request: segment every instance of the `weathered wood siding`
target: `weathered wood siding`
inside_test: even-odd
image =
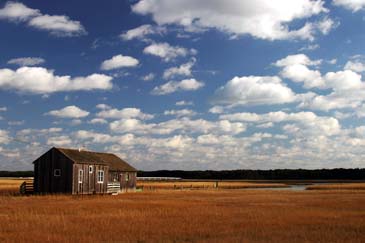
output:
[[[119,176],[119,179],[121,187],[121,191],[134,191],[136,188],[136,181],[137,173],[135,172],[118,172]]]
[[[34,162],[34,189],[35,193],[68,193],[72,192],[72,169],[73,171],[72,161],[55,149],[51,149],[46,153],[39,158]],[[54,173],[56,169],[60,170],[60,176],[55,176]]]
[[[72,194],[98,194],[107,192],[107,186],[109,175],[108,177],[109,168],[108,166],[91,164],[74,164],[73,167]],[[97,179],[99,170],[104,171],[104,183],[98,183]],[[82,182],[79,182],[79,171],[81,170],[83,171]],[[90,166],[93,168],[91,174],[89,171]]]

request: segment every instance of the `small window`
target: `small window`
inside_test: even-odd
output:
[[[57,177],[61,176],[61,169],[55,169],[54,172],[54,176]]]
[[[99,170],[98,172],[97,183],[103,183],[104,181],[104,171],[103,170]]]
[[[92,174],[93,172],[93,166],[89,166],[89,173]]]
[[[79,171],[78,179],[78,183],[81,183],[79,184],[83,183],[83,171],[81,168]]]
[[[125,180],[128,181],[129,181],[130,177],[129,179],[129,173],[126,173]]]

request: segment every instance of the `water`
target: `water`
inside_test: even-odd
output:
[[[254,190],[270,190],[287,191],[302,191],[306,190],[306,187],[310,185],[316,185],[314,184],[291,184],[293,185],[288,185],[288,187],[275,187],[257,188],[250,188],[244,189],[247,190],[247,189]]]

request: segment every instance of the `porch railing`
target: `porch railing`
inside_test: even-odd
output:
[[[107,193],[116,194],[118,194],[120,191],[120,182],[110,182],[112,183],[108,183],[107,186]]]

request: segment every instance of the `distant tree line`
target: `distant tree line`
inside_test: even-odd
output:
[[[345,179],[354,180],[365,180],[365,168],[361,169],[348,169],[338,168],[336,169],[319,169],[315,170],[297,169],[287,169],[265,170],[225,170],[219,171],[209,170],[201,171],[203,170],[195,171],[171,170],[147,171],[138,171],[137,176],[140,177],[177,177],[185,179],[197,179],[236,180],[240,179],[255,180],[301,180],[305,179],[312,180],[347,180]],[[0,171],[0,177],[33,177],[34,175],[33,171]]]
[[[136,176],[143,177],[177,177],[185,179],[215,179],[220,180],[227,179],[234,180],[238,179],[257,180],[301,180],[305,179],[312,180],[341,180],[345,179],[354,180],[365,180],[365,169],[347,169],[339,168],[337,169],[318,169],[314,170],[298,169],[286,169],[264,170],[229,170],[215,171],[211,170],[201,171],[167,170],[153,171],[139,171]]]
[[[34,176],[34,172],[32,171],[0,171],[0,177],[32,177]]]

